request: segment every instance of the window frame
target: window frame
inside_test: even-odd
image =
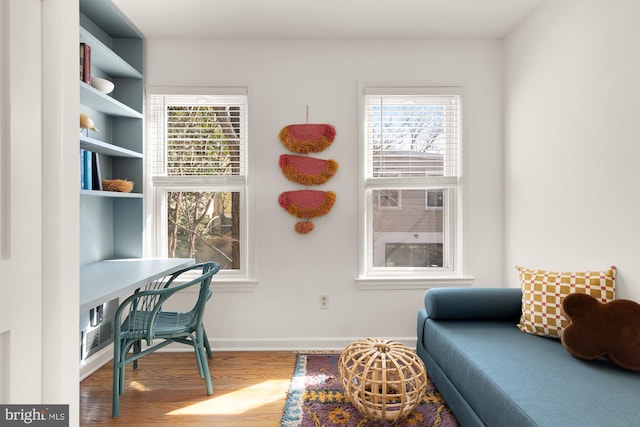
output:
[[[147,256],[156,257],[168,257],[168,242],[167,193],[174,191],[195,192],[199,191],[214,192],[240,192],[239,230],[240,236],[240,268],[236,270],[221,270],[216,276],[216,282],[211,284],[218,290],[227,291],[252,291],[257,283],[252,277],[250,244],[251,200],[249,196],[251,189],[249,174],[251,157],[248,130],[248,91],[246,87],[148,87],[146,96],[148,105],[152,96],[191,96],[195,95],[212,96],[245,96],[245,102],[244,173],[243,175],[217,176],[202,177],[198,176],[175,177],[167,176],[153,176],[152,155],[146,155],[145,186],[145,208],[147,212],[145,224],[145,245]],[[149,131],[145,139],[145,148],[147,153],[151,153],[152,142]],[[152,120],[147,119],[146,128],[153,126]]]
[[[459,87],[399,86],[371,84],[359,82],[360,157],[360,186],[359,271],[356,283],[360,289],[425,289],[432,286],[469,285],[472,279],[463,275],[462,264],[463,243],[462,234],[462,164],[461,157],[465,143],[463,128],[463,90]],[[367,97],[369,96],[455,95],[459,97],[458,136],[456,159],[457,172],[455,177],[442,176],[401,178],[368,178],[367,116]],[[443,257],[447,258],[447,266],[435,268],[397,268],[374,267],[373,234],[372,224],[373,204],[372,191],[381,189],[414,190],[424,190],[426,197],[427,191],[443,189],[443,207],[429,207],[425,196],[425,209],[442,209],[444,226],[444,249]]]

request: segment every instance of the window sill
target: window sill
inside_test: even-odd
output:
[[[474,277],[444,277],[408,277],[360,278],[355,279],[356,284],[358,289],[365,290],[424,290],[436,287],[444,287],[469,286],[473,283]]]
[[[258,280],[242,279],[234,279],[216,278],[215,276],[211,283],[211,287],[214,292],[253,292],[258,284]]]

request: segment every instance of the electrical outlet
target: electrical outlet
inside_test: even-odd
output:
[[[320,309],[328,309],[329,307],[329,298],[328,294],[320,294],[319,301]]]

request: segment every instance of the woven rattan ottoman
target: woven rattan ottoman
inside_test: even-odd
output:
[[[387,340],[368,338],[355,341],[347,346],[341,354],[338,363],[340,377],[345,393],[356,408],[366,416],[376,420],[396,421],[409,415],[425,395],[427,384],[427,377],[425,367],[422,361],[413,350],[403,344]]]

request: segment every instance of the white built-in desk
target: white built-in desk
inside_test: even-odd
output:
[[[196,260],[189,258],[137,258],[131,259],[104,260],[80,266],[80,309],[81,313],[141,287],[154,280],[193,264]]]

